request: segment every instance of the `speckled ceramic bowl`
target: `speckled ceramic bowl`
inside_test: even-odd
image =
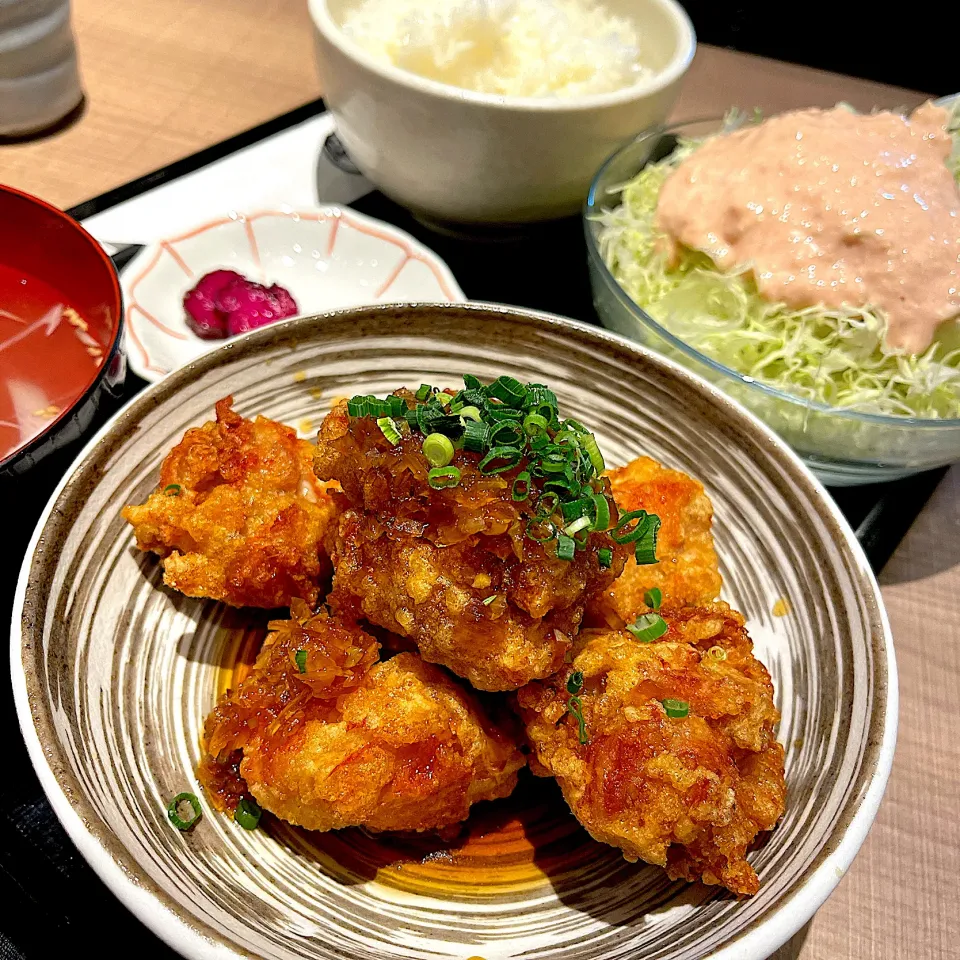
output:
[[[743,960],[764,959],[805,923],[847,870],[876,812],[892,762],[897,716],[896,674],[891,639],[876,583],[851,532],[826,494],[785,445],[740,406],[684,369],[613,335],[549,316],[484,304],[364,308],[270,326],[199,358],[142,394],[99,433],[61,486],[40,523],[19,582],[12,633],[12,673],[19,716],[32,758],[51,802],[85,858],[138,917],[186,957],[345,960],[453,958]],[[713,888],[669,882],[660,869],[625,863],[614,849],[595,844],[573,821],[552,784],[526,777],[513,798],[477,808],[467,834],[457,845],[348,831],[314,836],[265,817],[262,829],[249,833],[209,809],[190,835],[171,829],[164,808],[174,793],[197,788],[193,773],[203,717],[262,638],[266,616],[188,599],[164,589],[156,561],[137,552],[119,509],[152,489],[161,459],[186,428],[208,419],[217,398],[233,393],[239,413],[263,413],[312,432],[337,395],[386,392],[400,385],[449,381],[465,370],[489,379],[502,372],[551,384],[565,409],[593,428],[612,465],[645,452],[702,479],[713,500],[726,598],[746,613],[760,655],[773,671],[787,752],[788,808],[783,822],[751,855],[763,883],[758,896],[742,902]]]

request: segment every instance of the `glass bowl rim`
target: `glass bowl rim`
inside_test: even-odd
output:
[[[723,123],[724,117],[689,118],[675,123],[661,123],[647,128],[611,154],[598,169],[592,180],[582,213],[588,256],[608,287],[612,289],[619,302],[639,321],[680,352],[727,378],[738,382],[748,389],[755,389],[777,400],[796,405],[800,409],[825,414],[858,423],[868,423],[890,427],[915,427],[930,430],[960,430],[960,418],[921,418],[846,410],[790,393],[743,374],[703,353],[675,335],[658,322],[633,300],[608,268],[600,252],[594,232],[598,214],[602,211],[598,197],[599,187],[611,165],[623,155],[651,137],[673,133],[698,124],[712,123],[719,127]],[[933,101],[939,105],[946,105],[960,95],[956,94]]]

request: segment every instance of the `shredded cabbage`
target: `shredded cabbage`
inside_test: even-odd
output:
[[[890,349],[885,344],[886,321],[881,314],[866,308],[835,311],[820,306],[797,310],[761,297],[749,271],[721,271],[706,254],[681,247],[671,264],[668,239],[654,228],[654,216],[661,187],[670,172],[700,144],[682,140],[669,157],[647,166],[623,188],[620,206],[600,217],[599,247],[606,266],[631,298],[668,331],[707,356],[744,375],[794,395],[850,411],[934,419],[960,417],[960,322],[944,322],[936,340],[923,354],[910,355]],[[948,164],[960,182],[960,111],[954,111],[948,128],[954,135],[954,149]]]

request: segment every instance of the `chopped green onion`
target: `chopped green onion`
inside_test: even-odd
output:
[[[582,489],[580,483],[576,481],[573,477],[564,475],[563,477],[556,477],[544,483],[544,490],[548,492],[555,492],[563,496],[568,497],[575,496],[580,493]]]
[[[582,516],[569,524],[563,528],[563,532],[570,537],[582,530],[590,529],[591,523],[590,517]]]
[[[707,655],[712,659],[722,663],[727,657],[727,653],[722,647],[715,645],[707,650]]]
[[[496,600],[497,596],[496,594],[487,597],[481,601],[484,606],[488,606]]]
[[[352,397],[347,403],[347,411],[349,416],[357,418],[367,417],[398,416],[404,412],[405,402],[400,397],[390,396],[383,400],[371,395]]]
[[[428,482],[431,488],[439,490],[454,487],[459,484],[461,477],[461,472],[456,466],[447,466],[445,467],[435,467],[430,469],[428,473]]]
[[[578,725],[578,740],[580,744],[584,745],[588,743],[589,739],[587,735],[585,722],[582,711],[582,700],[577,695],[571,695],[568,700],[566,709],[557,722],[557,726],[561,723],[568,713],[572,715],[577,721]]]
[[[591,502],[590,497],[585,497],[572,501],[568,501],[561,504],[561,512],[565,520],[574,520],[583,517],[589,517]]]
[[[549,428],[550,420],[546,417],[538,413],[530,413],[523,419],[523,430],[526,435],[531,437],[544,432]]]
[[[307,651],[304,649],[298,649],[295,654],[295,661],[299,673],[303,674],[307,672]]]
[[[498,423],[491,431],[489,442],[492,447],[520,447],[523,443],[523,433],[520,425],[509,421]]]
[[[541,518],[528,521],[525,533],[527,537],[537,543],[545,543],[554,539],[557,535],[557,530],[555,525],[551,521]]]
[[[431,433],[424,440],[422,446],[422,452],[430,464],[434,467],[446,467],[452,460],[454,456],[454,446],[449,438],[439,433]]]
[[[262,814],[260,806],[253,800],[247,797],[243,797],[239,802],[234,812],[234,819],[244,830],[253,830],[258,827]]]
[[[541,417],[547,421],[550,426],[556,424],[558,420],[556,406],[548,403],[541,403],[529,408],[529,415]]]
[[[433,432],[432,422],[439,416],[443,415],[441,409],[437,407],[432,409],[430,404],[426,403],[415,407],[415,417],[416,421],[415,425],[420,432],[427,435]]]
[[[649,515],[643,525],[644,526],[641,537],[635,542],[635,558],[638,565],[647,565],[657,563],[656,549],[657,545],[657,537],[661,522],[658,515]]]
[[[479,463],[477,469],[481,474],[490,475],[504,472],[511,469],[517,465],[521,458],[521,450],[515,446],[498,446],[492,448]]]
[[[541,475],[565,474],[569,467],[568,461],[564,458],[553,455],[549,455],[543,458],[537,466],[537,472]]]
[[[618,521],[610,534],[611,538],[618,543],[630,543],[642,537],[644,533],[644,524],[650,515],[645,510],[637,510],[621,514]],[[633,527],[627,526],[633,519],[638,521]]]
[[[373,396],[357,396],[348,401],[347,407],[350,417],[376,417],[391,416],[392,404],[386,400],[381,400]]]
[[[509,407],[517,408],[523,405],[527,395],[527,390],[517,379],[503,374],[487,387],[487,394],[500,400]]]
[[[377,419],[377,424],[385,438],[393,445],[399,444],[401,436],[393,420],[389,417],[381,417]]]
[[[644,643],[652,642],[665,634],[668,630],[668,626],[665,620],[657,613],[649,613],[638,616],[634,624],[628,624],[626,628],[635,638]]]
[[[443,414],[438,415],[432,415],[429,419],[429,424],[430,428],[427,433],[433,432],[440,433],[451,438],[458,439],[462,436],[464,429],[464,425],[459,415]]]
[[[654,587],[644,593],[644,603],[649,607],[655,611],[659,611],[662,601],[662,591],[658,588]]]
[[[586,547],[593,532],[605,532],[615,523],[611,536],[617,542],[634,543],[638,562],[653,562],[658,519],[641,511],[621,517],[598,476],[605,466],[596,439],[578,420],[559,420],[557,395],[543,384],[525,384],[504,374],[486,386],[476,376],[465,374],[461,391],[442,391],[429,384],[421,384],[415,393],[417,403],[393,394],[382,400],[374,396],[356,396],[347,403],[351,415],[376,419],[385,437],[394,445],[415,432],[422,435],[422,450],[431,467],[427,477],[432,488],[440,490],[461,483],[463,478],[452,462],[457,448],[478,455],[477,470],[486,477],[514,470],[517,474],[511,486],[511,499],[536,516],[527,523],[527,535],[538,544],[556,540],[557,556],[570,561],[579,549]],[[598,561],[604,569],[612,566],[614,550],[598,551]]]
[[[464,423],[463,444],[464,449],[471,452],[481,453],[487,448],[489,440],[489,428],[485,423],[469,420]]]
[[[604,531],[608,529],[610,525],[610,510],[608,498],[603,494],[592,494],[590,498],[590,502],[593,509],[591,523],[591,529],[594,531]]]
[[[583,686],[583,675],[582,671],[573,671],[568,679],[566,686],[567,692],[573,695],[579,694]]]
[[[575,432],[568,430],[561,430],[554,436],[554,443],[563,448],[576,447],[580,445],[580,437]]]
[[[171,483],[164,487],[163,493],[172,496],[179,496],[181,492],[181,487],[179,484]]]
[[[534,383],[528,384],[528,392],[531,403],[539,403],[548,402],[555,406],[557,405],[557,398],[554,392],[544,384]]]
[[[177,795],[170,803],[167,808],[168,817],[173,825],[179,830],[185,832],[191,830],[202,817],[202,809],[195,794],[184,792]],[[181,816],[181,809],[185,805],[190,807],[192,816],[186,819]]]
[[[538,501],[536,515],[537,519],[542,519],[551,517],[556,511],[560,503],[560,498],[553,492],[542,495]]]
[[[656,553],[657,535],[660,525],[660,518],[654,514],[647,514],[643,509],[622,514],[610,534],[611,538],[618,543],[628,543],[635,542],[635,552],[636,562],[640,565],[652,564],[657,562]],[[627,525],[633,520],[637,521],[633,528]]]
[[[582,443],[583,448],[587,454],[597,474],[602,473],[606,467],[596,439],[594,435],[589,433],[583,436]]]
[[[685,701],[674,699],[665,699],[661,701],[668,717],[673,718],[684,718],[688,716],[690,711],[689,704]]]
[[[612,564],[613,553],[610,548],[600,548],[597,553],[599,565],[601,568],[606,569],[610,568]]]
[[[575,554],[576,546],[575,540],[571,537],[560,533],[557,538],[557,546],[556,550],[558,559],[566,561],[572,560]]]
[[[523,471],[518,475],[514,481],[512,489],[512,499],[517,502],[527,500],[531,491],[531,477],[529,471]]]
[[[506,420],[514,422],[522,422],[524,415],[523,411],[499,404],[492,405],[488,403],[485,409],[487,417],[494,421],[501,421]]]

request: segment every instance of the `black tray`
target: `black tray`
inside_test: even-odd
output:
[[[6,766],[0,788],[0,960],[32,960],[71,954],[80,946],[134,948],[140,960],[176,956],[122,907],[78,854],[52,812],[34,774],[19,735],[9,682],[0,696],[0,716],[9,732]],[[523,233],[468,239],[435,233],[376,191],[351,204],[358,210],[398,226],[424,242],[447,262],[468,298],[539,308],[596,324],[588,282],[582,226],[578,217],[531,228]],[[946,471],[938,470],[888,484],[831,490],[877,572],[881,569]],[[8,571],[0,590],[0,619],[9,624],[17,567],[45,503],[83,444],[79,443],[52,456],[23,478],[0,478],[0,495],[4,504]],[[323,102],[318,100],[69,210],[76,219],[84,219],[259,142],[323,112]],[[130,374],[121,393],[101,411],[96,428],[147,384]],[[349,162],[334,137],[325,146],[325,159],[349,170]],[[128,248],[114,259],[120,269],[139,248]],[[109,810],[110,797],[102,798]]]

